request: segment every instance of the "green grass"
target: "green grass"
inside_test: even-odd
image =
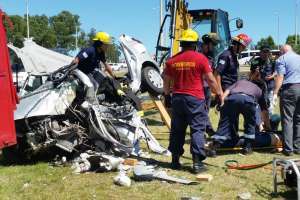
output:
[[[177,184],[171,184],[159,181],[145,182],[132,182],[131,188],[120,187],[113,184],[113,177],[117,174],[116,172],[100,173],[88,173],[77,175],[73,174],[70,166],[62,167],[52,167],[46,162],[28,165],[10,166],[0,166],[0,199],[87,199],[123,199],[127,200],[138,199],[179,199],[184,196],[189,196],[200,197],[205,200],[215,199],[218,200],[227,200],[236,199],[237,195],[242,192],[250,192],[253,199],[295,199],[297,194],[282,186],[279,187],[279,195],[275,197],[272,194],[272,174],[271,165],[259,169],[247,171],[240,171],[234,170],[226,171],[224,168],[224,162],[229,159],[233,159],[237,160],[241,163],[248,164],[263,163],[271,160],[275,157],[282,157],[282,154],[273,154],[265,152],[256,152],[252,155],[248,156],[242,156],[237,151],[229,154],[207,159],[205,161],[209,169],[208,173],[213,175],[214,179],[210,183],[205,182],[192,186],[188,186]],[[195,176],[188,171],[192,163],[191,156],[189,152],[189,145],[185,144],[185,153],[181,161],[184,165],[184,170],[180,171],[175,171],[167,169],[167,163],[170,162],[170,158],[152,154],[152,158],[161,162],[161,166],[168,170],[168,174],[193,180],[195,180]],[[151,129],[157,138],[164,146],[168,146],[168,131],[166,127],[162,125],[159,115],[156,111],[148,111],[146,115]],[[218,115],[212,110],[210,114],[213,122],[213,126],[217,127]]]

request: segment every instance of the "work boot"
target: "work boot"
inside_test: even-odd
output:
[[[252,146],[254,141],[250,139],[245,139],[245,142],[243,146],[242,153],[242,154],[247,155],[249,155],[253,153],[253,151]]]
[[[194,154],[193,157],[193,167],[192,172],[195,174],[202,173],[206,171],[207,171],[207,169],[203,163],[201,157],[198,155]]]
[[[176,170],[180,169],[181,167],[181,165],[179,161],[180,157],[179,155],[172,155],[172,159],[171,166],[170,164],[171,169]]]
[[[213,141],[212,145],[208,151],[207,154],[208,157],[216,157],[217,155],[217,149],[221,147],[221,144],[219,142],[215,141]]]

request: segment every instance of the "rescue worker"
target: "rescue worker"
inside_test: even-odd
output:
[[[102,72],[101,65],[101,61],[105,68],[105,69],[111,77],[114,77],[111,67],[106,63],[106,59],[105,54],[110,44],[112,44],[110,35],[105,32],[98,32],[93,39],[94,42],[92,46],[85,48],[80,51],[72,62],[73,64],[77,64],[77,68],[81,71],[78,72],[82,80],[87,87],[86,94],[86,98],[88,102],[92,103],[92,104],[96,102],[95,91],[97,92],[101,80],[107,80],[106,74]],[[82,73],[88,76],[86,79]]]
[[[191,138],[191,144],[190,149],[193,159],[193,172],[198,173],[207,169],[202,162],[206,157],[204,149],[205,140],[204,137],[207,115],[205,107],[205,100],[203,88],[203,76],[204,76],[208,84],[215,93],[220,96],[221,92],[215,80],[208,60],[203,54],[197,52],[196,49],[199,37],[197,33],[191,29],[183,30],[180,40],[180,44],[182,51],[169,59],[166,63],[166,67],[164,73],[164,93],[166,96],[170,95],[170,87],[172,81],[172,111],[171,128],[169,148],[172,154],[172,159],[171,168],[175,169],[179,169],[181,166],[179,161],[180,157],[184,152],[183,146],[185,142],[186,129],[188,125],[190,126]]]
[[[104,64],[105,68],[105,69],[109,74],[110,76],[114,77],[114,75],[110,66],[106,63],[106,59],[105,54],[108,48],[108,46],[112,44],[110,35],[108,33],[104,32],[98,32],[93,39],[94,42],[92,46],[87,48],[82,49],[77,55],[74,60],[73,63],[78,64],[78,69],[82,71],[84,73],[88,75],[92,73],[95,69],[100,69],[100,61]]]
[[[246,47],[250,44],[252,40],[248,35],[244,34],[240,34],[235,37],[232,38],[232,41],[230,47],[226,50],[219,56],[217,66],[215,72],[215,76],[219,86],[223,89],[221,90],[224,91],[238,80],[238,75],[239,65],[237,55],[246,49]]]
[[[268,104],[266,85],[261,79],[259,68],[255,67],[251,69],[249,80],[240,80],[231,86],[226,89],[222,97],[222,101],[220,102],[225,102],[221,109],[221,116],[216,134],[212,136],[213,140],[212,156],[216,156],[216,149],[224,145],[224,143],[230,143],[234,144],[239,138],[238,133],[239,118],[239,114],[242,114],[244,118],[244,136],[245,140],[243,146],[243,153],[248,154],[252,153],[252,146],[254,142],[255,138],[256,128],[256,119],[257,105],[258,103],[262,111],[268,116],[267,109],[268,108],[267,104]]]
[[[280,50],[282,54],[276,62],[276,68],[277,76],[275,80],[275,87],[273,100],[273,104],[276,104],[277,96],[280,88],[281,88],[280,103],[280,110],[282,119],[281,119],[283,131],[283,154],[290,157],[293,153],[300,154],[300,55],[295,53],[290,45],[284,45]]]
[[[273,102],[272,101],[274,90],[275,84],[275,80],[274,80],[276,76],[275,67],[275,63],[271,58],[271,50],[269,46],[265,45],[260,48],[260,53],[259,57],[255,58],[251,63],[251,65],[256,65],[260,67],[261,78],[265,81],[266,85],[267,85],[268,95],[269,102]],[[268,109],[270,118],[272,114],[274,109],[274,108],[273,104],[270,104],[269,108]]]
[[[211,68],[212,67],[214,67],[214,57],[215,57],[214,53],[215,47],[220,41],[218,35],[215,33],[209,33],[202,36],[202,41],[201,46],[199,50],[199,52],[203,53],[207,58],[209,60]],[[211,103],[211,91],[206,81],[204,80],[203,82],[205,99],[207,111],[208,119],[207,117],[206,133],[210,135],[212,135],[216,132],[213,129],[209,116],[209,111]]]

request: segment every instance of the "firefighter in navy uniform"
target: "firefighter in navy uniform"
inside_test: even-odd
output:
[[[83,49],[79,52],[75,58],[72,63],[77,64],[77,68],[81,71],[77,73],[84,73],[89,81],[85,83],[87,85],[86,96],[87,100],[91,103],[95,103],[96,99],[94,93],[98,91],[100,84],[104,85],[108,83],[114,81],[111,79],[102,71],[101,67],[101,63],[103,64],[106,70],[110,76],[114,78],[114,75],[112,71],[111,66],[106,63],[106,59],[105,54],[110,44],[112,44],[110,35],[105,32],[98,32],[93,39],[94,42],[92,46]]]
[[[105,54],[108,48],[108,46],[112,44],[110,35],[105,32],[98,32],[93,39],[94,42],[92,46],[87,48],[82,49],[75,58],[76,59],[72,62],[78,64],[78,69],[80,70],[87,75],[91,73],[100,66],[100,61],[104,64],[105,68],[106,71],[113,77],[115,76],[114,75],[110,66],[106,63],[106,59]]]
[[[237,55],[246,49],[246,47],[250,44],[252,40],[248,35],[244,34],[240,34],[235,37],[232,38],[232,41],[230,47],[226,50],[219,56],[217,66],[215,72],[214,71],[217,82],[222,89],[224,91],[238,80],[238,75],[239,65]]]
[[[248,154],[252,153],[252,147],[254,143],[255,139],[256,127],[256,118],[257,106],[260,106],[261,110],[268,116],[268,111],[267,113],[268,105],[267,88],[265,82],[261,78],[258,66],[252,66],[249,78],[249,80],[240,80],[226,89],[222,97],[222,102],[225,102],[221,109],[223,116],[220,120],[216,134],[212,136],[213,140],[212,156],[216,156],[216,149],[222,146],[233,146],[239,140],[238,129],[239,119],[238,115],[242,114],[244,118],[244,135],[245,141],[243,145],[243,153]]]
[[[209,33],[202,36],[202,42],[200,47],[199,52],[203,53],[207,58],[209,60],[211,68],[212,66],[213,68],[215,64],[214,61],[214,56],[215,58],[214,52],[215,46],[221,41],[216,33]],[[211,103],[211,91],[206,81],[204,80],[203,84],[204,88],[205,99],[206,103],[207,113],[209,115],[209,111]],[[216,132],[213,129],[210,119],[208,115],[206,129],[206,133],[210,135],[212,135]]]
[[[205,106],[205,98],[202,84],[204,75],[208,84],[215,93],[220,96],[221,92],[214,78],[208,59],[202,54],[197,52],[196,49],[198,41],[198,34],[191,29],[183,30],[182,36],[180,39],[180,46],[182,47],[182,51],[169,59],[166,63],[166,67],[164,73],[164,92],[166,96],[170,95],[171,83],[173,83],[172,90],[172,111],[171,128],[169,148],[172,154],[172,159],[171,168],[178,169],[181,167],[179,160],[180,157],[184,152],[183,146],[185,142],[186,129],[188,125],[190,126],[191,138],[191,143],[190,148],[193,159],[193,172],[198,173],[206,170],[206,168],[202,162],[206,157],[204,146],[205,143],[204,134],[206,124],[207,112]]]

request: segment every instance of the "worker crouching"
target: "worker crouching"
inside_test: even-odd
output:
[[[255,140],[257,108],[260,107],[265,115],[268,116],[267,110],[268,106],[267,91],[265,83],[261,79],[261,77],[258,66],[253,66],[251,69],[249,80],[242,80],[238,81],[227,89],[224,93],[222,97],[224,103],[221,107],[221,115],[218,127],[216,134],[212,136],[213,140],[213,147],[211,153],[212,157],[216,155],[216,149],[222,146],[226,143],[233,143],[239,138],[238,131],[239,119],[239,115],[242,114],[244,118],[244,136],[243,153],[248,154],[252,153],[252,148]]]
[[[182,51],[172,57],[166,62],[166,66],[164,74],[164,92],[166,96],[170,95],[171,81],[172,83],[172,111],[171,128],[169,148],[172,154],[172,159],[171,168],[178,169],[181,167],[179,160],[180,157],[184,152],[183,146],[185,142],[185,137],[187,126],[190,125],[191,141],[190,149],[193,159],[193,173],[199,173],[206,170],[206,168],[202,162],[206,157],[204,146],[205,143],[204,134],[206,126],[207,112],[205,106],[205,101],[203,85],[203,76],[205,77],[208,84],[214,92],[220,96],[221,92],[213,76],[211,67],[207,58],[202,54],[197,52],[196,48],[199,36],[195,31],[189,29],[184,31],[180,40],[180,46],[182,47]]]

